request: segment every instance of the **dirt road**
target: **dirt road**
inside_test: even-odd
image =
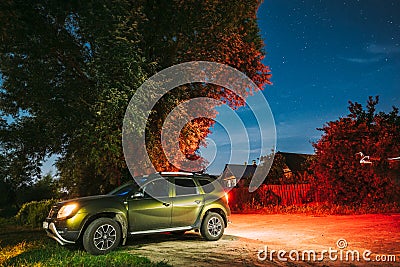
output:
[[[131,238],[128,242],[128,248],[132,253],[143,255],[155,261],[166,261],[174,266],[324,266],[353,266],[400,266],[400,214],[392,215],[325,216],[317,217],[302,215],[232,215],[230,219],[232,223],[228,226],[222,239],[215,242],[204,241],[198,234],[189,232],[182,236],[177,236],[169,234]],[[322,255],[324,260],[320,261]]]

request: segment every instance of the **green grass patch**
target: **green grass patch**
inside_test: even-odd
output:
[[[10,225],[2,225],[0,229],[0,266],[36,266],[40,267],[45,266],[83,266],[87,267],[125,266],[171,266],[164,262],[155,263],[146,258],[131,254],[128,250],[122,247],[106,255],[95,256],[91,255],[76,247],[65,247],[58,244],[53,240],[48,238],[42,229],[35,229]]]

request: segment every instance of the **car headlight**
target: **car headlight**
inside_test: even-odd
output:
[[[59,210],[57,215],[57,219],[63,219],[68,217],[74,213],[77,209],[78,205],[75,203],[71,204],[69,204],[62,206],[60,210]]]

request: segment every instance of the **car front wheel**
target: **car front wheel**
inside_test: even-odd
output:
[[[221,215],[217,214],[219,213],[209,212],[205,217],[202,224],[201,229],[201,233],[202,235],[206,240],[213,241],[219,240],[222,236],[224,232],[224,221]]]
[[[83,238],[83,245],[86,251],[94,255],[106,254],[114,249],[119,245],[121,238],[121,228],[117,222],[109,218],[100,218],[95,220],[89,225],[84,233]]]

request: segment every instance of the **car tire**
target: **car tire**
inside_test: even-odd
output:
[[[99,218],[90,223],[90,224],[85,231],[83,237],[83,245],[85,250],[91,254],[96,255],[106,254],[114,249],[119,246],[121,238],[121,228],[119,224],[115,221],[109,218]]]
[[[224,221],[221,215],[217,213],[211,212],[210,212],[204,217],[200,231],[201,229],[201,234],[206,240],[210,241],[214,241],[219,240],[222,236],[224,232]]]

